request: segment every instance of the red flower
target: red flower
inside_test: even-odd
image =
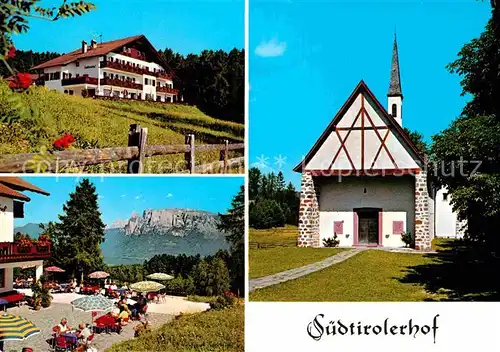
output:
[[[17,73],[14,77],[13,81],[9,82],[9,87],[13,89],[27,89],[31,86],[32,82],[32,81],[31,77],[29,73]]]
[[[13,46],[11,46],[8,53],[7,57],[10,58],[14,58],[16,54],[16,48]]]
[[[67,134],[53,142],[53,147],[56,149],[61,150],[69,148],[74,141],[75,141],[74,137],[70,134]]]

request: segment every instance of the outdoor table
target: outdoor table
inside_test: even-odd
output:
[[[65,333],[61,333],[60,336],[63,336],[66,340],[67,341],[73,345],[77,345],[78,343],[78,337],[76,334],[76,333],[71,332],[67,332]]]

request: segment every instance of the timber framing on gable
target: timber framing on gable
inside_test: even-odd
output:
[[[331,162],[326,167],[314,168],[307,167],[307,171],[316,174],[361,174],[407,174],[420,171],[424,164],[424,159],[397,121],[386,111],[363,81],[361,81],[301,163],[295,167],[293,171],[302,172],[327,140],[333,138],[339,143],[339,147],[333,148]],[[396,138],[409,155],[414,163],[410,167],[403,165],[398,165],[398,159],[391,151],[387,143],[390,135]],[[355,157],[347,145],[349,137],[353,132],[357,135],[355,153],[360,156],[354,161]],[[348,125],[339,124],[348,111],[353,114],[352,110],[355,106],[357,111]],[[333,167],[339,159],[340,155],[345,155],[349,167]],[[378,167],[382,153],[390,164],[382,168]],[[377,150],[374,155],[367,155],[367,149],[371,154],[373,149]],[[371,139],[367,140],[368,135]]]

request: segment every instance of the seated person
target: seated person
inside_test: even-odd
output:
[[[118,320],[121,325],[124,326],[128,324],[129,317],[129,313],[124,309],[122,309],[118,317]]]
[[[111,316],[115,317],[113,318],[118,318],[118,317],[120,313],[120,309],[119,302],[116,302],[114,305],[114,306],[111,312]]]
[[[122,296],[119,302],[120,308],[121,310],[123,307],[123,310],[127,311],[128,315],[129,314],[130,316],[131,312],[128,306],[127,302],[127,298],[123,296]]]
[[[63,318],[60,323],[61,324],[58,324],[59,329],[59,333],[63,334],[64,333],[69,332],[71,330],[67,323],[67,319],[65,318]]]
[[[110,289],[113,290],[117,290],[118,288],[115,282],[112,282],[110,286]]]
[[[82,341],[83,344],[87,344],[87,341],[88,337],[92,335],[92,334],[89,328],[84,324],[80,323],[82,324],[79,324],[79,330],[77,334],[78,339]]]

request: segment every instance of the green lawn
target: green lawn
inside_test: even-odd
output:
[[[194,106],[132,101],[108,101],[67,95],[41,87],[31,87],[28,94],[12,93],[4,81],[0,81],[0,154],[38,153],[41,147],[50,147],[55,140],[66,133],[71,133],[78,140],[74,147],[81,150],[85,144],[96,143],[98,148],[127,146],[129,124],[138,124],[148,128],[148,144],[183,144],[185,134],[194,132],[197,144],[221,143],[225,138],[235,143],[241,143],[244,139],[244,125],[221,120],[208,116]],[[145,171],[153,173],[178,169],[177,164],[183,164],[184,154],[177,155],[157,156],[146,159]],[[219,151],[197,152],[196,159],[197,164],[219,161]],[[90,167],[89,172],[125,172],[126,162],[109,164],[107,168]],[[29,118],[9,124],[5,123],[9,117],[20,117],[20,107],[28,107],[32,112]],[[230,157],[241,156],[241,151],[230,153]],[[21,99],[14,103],[11,99]]]
[[[249,279],[266,276],[290,269],[299,267],[317,262],[334,255],[346,249],[332,248],[318,248],[284,247],[274,247],[276,248],[256,249],[249,249]]]
[[[110,348],[105,352],[127,352],[132,351],[141,352],[152,351],[175,352],[244,352],[244,307],[242,303],[232,308],[223,310],[217,310],[189,315],[180,316],[170,323],[134,339],[115,344]]]
[[[264,244],[279,243],[283,245],[296,246],[296,243],[298,234],[298,230],[297,226],[287,225],[282,228],[276,228],[260,230],[250,228],[249,233],[249,242],[253,243]]]
[[[249,294],[252,301],[422,301],[432,299],[439,299],[441,295],[428,293],[422,285],[401,282],[408,272],[409,267],[434,263],[435,259],[419,254],[394,253],[378,250],[367,250],[343,262],[306,276],[277,285],[255,291]]]

